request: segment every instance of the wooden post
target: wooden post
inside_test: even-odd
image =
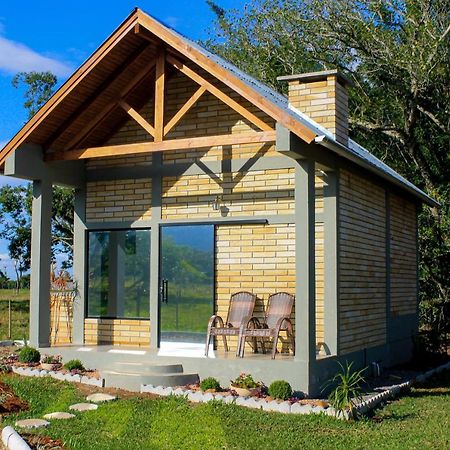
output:
[[[157,57],[156,67],[155,84],[155,97],[154,120],[154,130],[155,128],[154,141],[157,142],[161,142],[163,140],[164,132],[164,102],[165,80],[165,52],[163,48],[161,48]]]

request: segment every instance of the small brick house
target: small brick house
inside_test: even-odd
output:
[[[361,367],[375,362],[386,366],[410,359],[413,339],[418,327],[417,212],[422,203],[432,205],[436,202],[348,137],[348,80],[336,70],[282,77],[290,85],[287,99],[141,11],[137,8],[69,79],[0,152],[3,174],[33,180],[33,202],[30,343],[48,349],[54,315],[50,316],[51,201],[53,184],[68,186],[75,189],[73,277],[78,289],[73,305],[72,332],[50,344],[85,351],[77,356],[88,358],[91,348],[140,347],[142,357],[161,362],[180,360],[189,370],[226,380],[244,370],[267,382],[284,377],[297,388],[313,394],[336,368],[334,361],[353,361]],[[207,323],[212,314],[226,315],[232,293],[249,290],[258,296],[254,314],[262,317],[270,294],[283,291],[297,296],[292,314],[297,352],[293,355],[283,336],[276,360],[249,352],[242,360],[224,352],[219,340],[209,358],[202,355]]]

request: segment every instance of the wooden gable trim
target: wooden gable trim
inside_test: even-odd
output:
[[[70,91],[74,89],[109,53],[134,27],[138,22],[139,15],[136,8],[125,20],[101,45],[86,62],[79,67],[75,72],[55,93],[23,127],[19,131],[4,148],[0,153],[0,165],[2,165],[10,152],[19,147],[26,139],[31,132],[48,116]]]
[[[139,22],[142,26],[135,30],[138,35],[142,35],[142,27],[146,28],[149,32],[157,36],[171,47],[214,76],[223,83],[256,106],[276,121],[281,123],[308,143],[312,143],[316,136],[315,132],[311,130],[308,126],[303,124],[278,107],[248,86],[241,80],[228,71],[211,60],[190,45],[190,44],[158,22],[138,9],[137,13]]]
[[[276,138],[276,131],[265,131],[228,135],[206,136],[201,137],[177,139],[166,140],[161,142],[146,142],[129,144],[98,147],[92,147],[74,150],[56,152],[45,155],[45,161],[58,161],[117,156],[173,150],[181,150],[203,148],[207,148],[219,146],[258,143],[275,142]]]
[[[133,108],[127,103],[123,100],[119,100],[119,104],[125,112],[126,111],[128,115],[132,118],[146,131],[153,137],[155,136],[155,128],[143,117]]]

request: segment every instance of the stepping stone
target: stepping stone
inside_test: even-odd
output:
[[[117,397],[115,396],[103,393],[95,393],[86,397],[86,400],[92,402],[96,403],[107,402],[117,399]]]
[[[23,419],[25,420],[20,420],[16,421],[15,425],[18,427],[30,429],[35,428],[46,427],[50,424],[48,421],[41,419]]]
[[[64,412],[52,412],[54,413],[50,413],[43,416],[44,419],[52,420],[55,419],[70,419],[75,417],[75,415],[70,413]]]
[[[76,411],[83,412],[91,410],[95,410],[98,409],[98,405],[97,405],[90,403],[80,403],[69,406],[70,411],[71,410],[75,410]]]

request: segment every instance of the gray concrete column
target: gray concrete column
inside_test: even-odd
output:
[[[87,260],[86,255],[86,249],[87,245],[86,240],[86,192],[84,188],[77,188],[75,192],[74,217],[74,241],[73,264],[73,276],[77,289],[77,293],[73,307],[73,325],[72,340],[74,344],[81,345],[84,343],[84,331],[86,283],[85,277]]]
[[[316,341],[315,336],[316,332],[315,296],[315,166],[314,161],[309,159],[297,160],[295,172],[295,180],[296,252],[296,292],[295,317],[296,359],[311,364],[316,358]],[[307,374],[309,383],[309,368]]]
[[[162,178],[158,170],[152,179],[152,216],[150,260],[150,347],[156,349],[159,345],[159,325],[160,319],[159,296],[159,281],[160,259],[160,232],[161,214],[162,192]],[[161,153],[153,153],[153,166],[158,167],[162,167],[162,157]]]
[[[327,353],[334,355],[338,354],[338,278],[337,274],[338,270],[338,218],[337,214],[338,210],[338,172],[326,172],[324,191],[324,296],[324,338]]]
[[[52,182],[46,179],[33,182],[32,221],[31,256],[30,330],[30,345],[37,347],[45,347],[49,346],[50,338],[50,278],[51,256],[51,228],[52,206]]]

